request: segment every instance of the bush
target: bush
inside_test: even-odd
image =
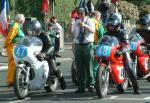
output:
[[[121,14],[124,20],[125,19],[137,19],[135,20],[139,19],[139,14],[138,7],[132,3],[126,1],[120,0],[118,3],[118,10]]]

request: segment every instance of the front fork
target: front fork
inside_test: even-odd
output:
[[[28,84],[29,82],[30,71],[30,67],[29,67],[24,64],[20,64],[16,67],[22,68],[22,69],[25,73],[25,78],[26,76],[25,80],[25,84]]]

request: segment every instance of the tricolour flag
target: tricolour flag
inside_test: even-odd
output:
[[[8,4],[8,0],[0,0],[1,2],[0,16],[0,33],[2,33],[2,35],[6,36],[8,32],[8,28],[7,17],[7,13],[9,8],[7,7],[9,7]]]
[[[48,15],[49,7],[49,0],[43,0],[41,10],[41,12],[46,14],[47,15]]]

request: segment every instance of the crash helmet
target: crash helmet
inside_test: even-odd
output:
[[[108,31],[116,31],[121,25],[122,20],[122,16],[118,13],[112,13],[109,17],[107,23],[106,28],[107,26]]]
[[[31,23],[29,25],[28,31],[28,35],[32,36],[36,36],[39,35],[42,29],[42,25],[41,24],[38,20],[33,20],[35,21],[31,21]]]
[[[150,25],[150,14],[148,14],[144,16],[139,19],[139,24],[143,26],[147,26]]]

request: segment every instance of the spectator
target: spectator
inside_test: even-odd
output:
[[[93,0],[89,0],[87,3],[88,13],[88,15],[91,15],[92,12],[94,12],[94,5],[92,1]]]
[[[91,93],[93,90],[94,86],[93,69],[92,70],[93,62],[93,56],[94,52],[93,45],[94,40],[95,26],[94,22],[85,15],[85,9],[83,8],[79,8],[78,11],[78,15],[79,19],[74,22],[71,23],[71,31],[74,35],[74,41],[73,41],[75,45],[74,51],[76,67],[77,67],[77,75],[78,89],[74,92],[77,93],[83,93],[85,90],[85,82],[86,80],[88,89]],[[87,75],[87,79],[85,80],[85,74]]]
[[[71,13],[71,18],[76,20],[77,18],[78,20],[77,8],[78,10],[77,6]]]
[[[54,46],[55,44],[56,33],[57,32],[53,30],[52,25],[51,23],[48,23],[48,33],[51,38],[51,40],[53,44]]]
[[[55,32],[56,31],[55,45],[55,53],[56,57],[60,57],[60,55],[58,55],[59,50],[60,46],[60,35],[63,29],[61,25],[57,22],[57,18],[53,16],[53,18],[52,16],[50,20],[52,24],[52,28]]]
[[[80,0],[79,7],[80,8],[84,8],[86,13],[86,15],[90,15],[94,10],[94,6],[92,0]]]
[[[13,48],[15,43],[21,38],[25,36],[22,30],[22,26],[25,21],[25,18],[23,14],[17,14],[15,18],[14,22],[9,25],[10,26],[9,28],[9,32],[7,36],[5,41],[4,48],[6,48],[7,53],[8,57],[8,66],[7,81],[7,85],[8,87],[12,87],[13,86],[13,82],[14,74],[16,67],[13,56]]]
[[[150,32],[150,14],[147,14],[145,15],[139,19],[139,23],[141,27],[139,28],[141,29],[137,29],[137,32],[143,37],[147,44],[150,44],[150,40],[149,36]]]
[[[102,17],[102,21],[104,25],[106,25],[108,17],[109,4],[105,1],[107,0],[101,0],[101,2],[99,6],[98,7],[98,11],[100,11]]]
[[[99,11],[95,11],[91,14],[92,18],[91,18],[94,23],[95,23],[95,27],[94,40],[94,48],[96,48],[96,46],[98,42],[98,41],[103,35],[105,31],[104,32],[104,28],[100,19],[101,17],[101,13]],[[98,64],[97,60],[95,58],[94,61],[93,68],[94,78],[96,78],[96,72],[99,65]]]

